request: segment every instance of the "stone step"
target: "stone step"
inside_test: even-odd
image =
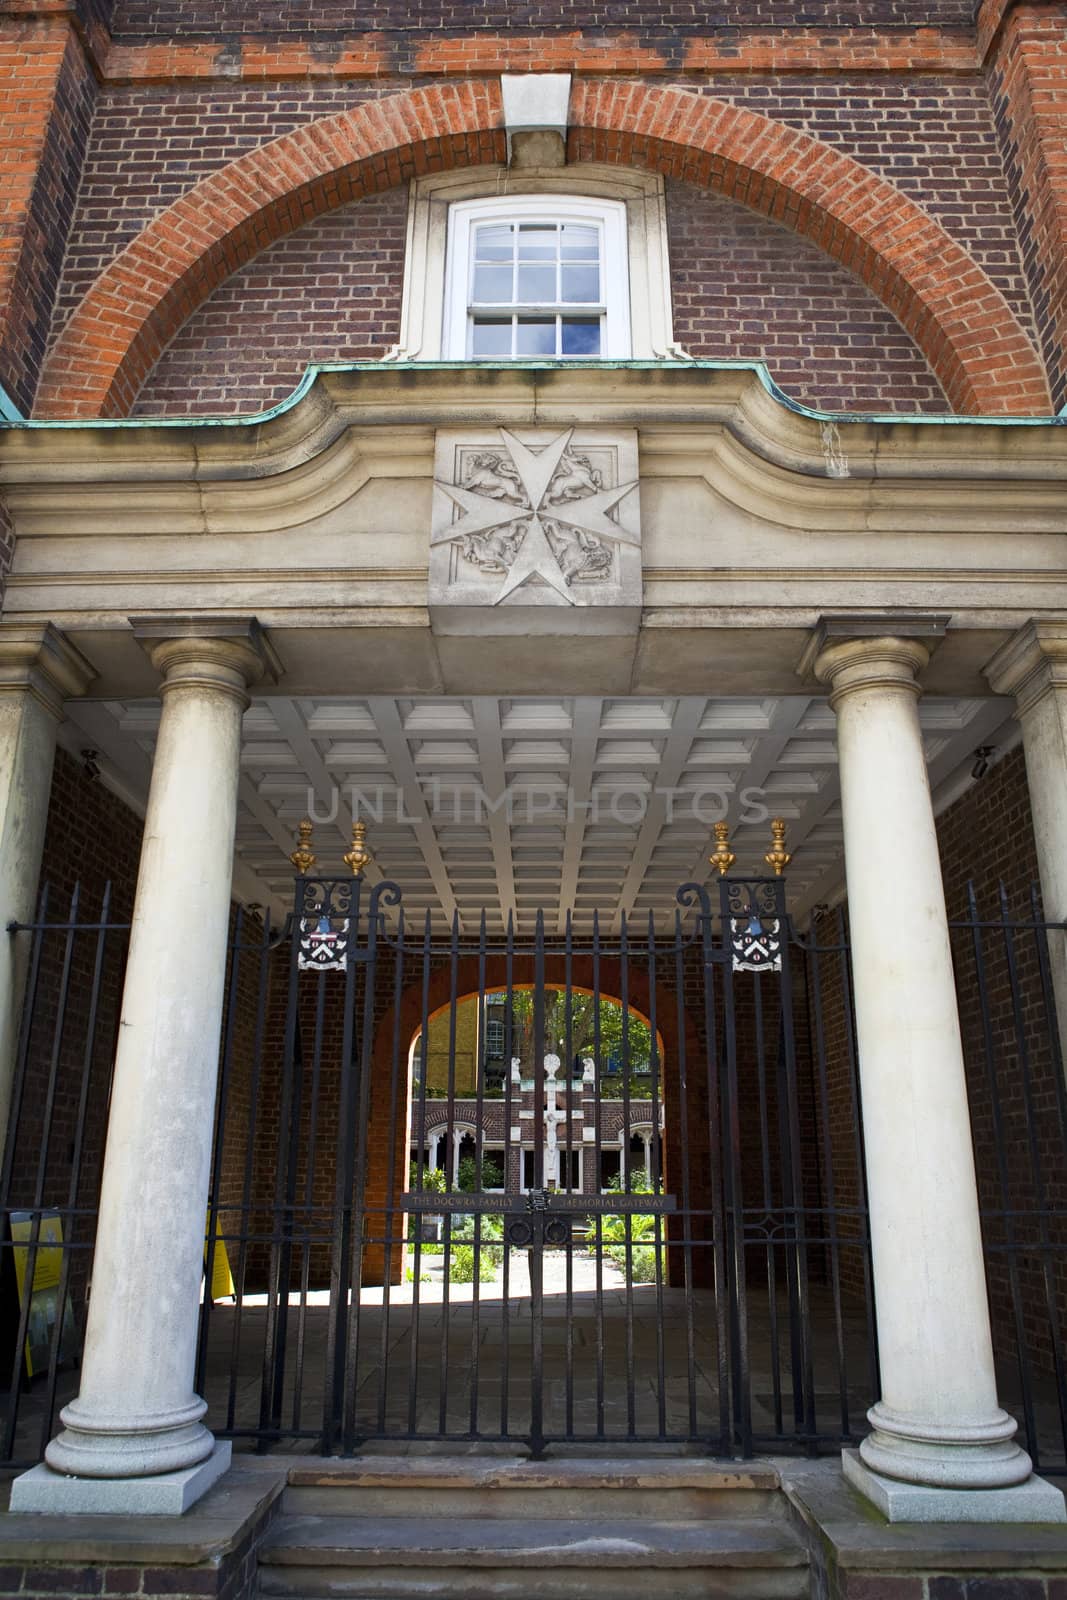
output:
[[[596,1521],[631,1516],[672,1521],[768,1517],[779,1509],[778,1476],[773,1467],[754,1464],[737,1465],[702,1459],[566,1459],[533,1463],[526,1460],[460,1457],[362,1458],[357,1461],[319,1461],[291,1468],[282,1510],[295,1514],[348,1515],[380,1518],[411,1515]]]
[[[737,1522],[658,1521],[645,1518],[600,1519],[592,1530],[572,1519],[390,1517],[300,1516],[283,1514],[259,1552],[260,1595],[306,1600],[345,1596],[349,1600],[406,1600],[432,1595],[437,1600],[662,1600],[801,1600],[808,1595],[808,1555],[798,1536],[784,1521],[747,1519]]]

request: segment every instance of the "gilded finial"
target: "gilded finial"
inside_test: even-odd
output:
[[[765,854],[764,859],[768,866],[772,868],[776,877],[780,877],[791,861],[791,854],[785,850],[786,824],[783,819],[778,818],[771,821],[772,843],[771,850]]]
[[[298,840],[297,847],[290,855],[289,859],[301,876],[306,876],[316,864],[316,857],[311,847],[313,826],[311,820],[305,817],[298,825]]]
[[[352,823],[352,847],[344,856],[343,860],[354,876],[361,876],[365,868],[373,859],[366,842],[367,826],[361,819]]]
[[[736,861],[736,854],[729,849],[729,823],[724,820],[714,824],[714,830],[716,845],[715,851],[709,856],[709,862],[718,872],[720,876],[724,877]]]

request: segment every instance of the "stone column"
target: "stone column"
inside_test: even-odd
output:
[[[0,930],[13,921],[32,922],[36,906],[57,734],[66,699],[83,694],[95,675],[86,659],[52,624],[0,624]],[[17,1047],[28,950],[28,936],[10,936],[0,931],[0,1151],[5,1139]]]
[[[64,1491],[55,1508],[183,1510],[189,1502],[188,1472],[213,1454],[214,1440],[200,1420],[207,1406],[192,1390],[229,919],[241,724],[249,686],[268,665],[266,641],[255,623],[204,618],[134,625],[163,681],[161,717],[146,816],[115,1067],[80,1393],[62,1412],[64,1430],[47,1448],[46,1461],[55,1471],[90,1479],[136,1479],[172,1473],[180,1480],[175,1502],[138,1492]],[[33,1501],[32,1473],[17,1484],[19,1508],[51,1509]],[[194,1498],[211,1479],[195,1482]],[[220,1471],[229,1454],[219,1447]]]
[[[845,1462],[846,1473],[892,1518],[934,1520],[1013,1517],[1018,1494],[973,1497],[973,1490],[1003,1490],[1030,1480],[1031,1462],[1015,1441],[1016,1423],[997,1402],[964,1066],[937,839],[918,716],[919,674],[928,662],[930,637],[944,630],[944,623],[924,618],[921,636],[864,636],[855,618],[823,623],[809,657],[818,678],[829,685],[836,718],[882,1395],[868,1414],[873,1432]],[[1063,1497],[1034,1479],[1038,1492],[1052,1495],[1049,1515],[1064,1517]]]
[[[1067,922],[1067,623],[1032,619],[1000,649],[985,671],[995,693],[1014,696],[1021,726],[1044,912],[1049,922]],[[1049,953],[1064,1064],[1067,1068],[1067,935],[1050,934]]]

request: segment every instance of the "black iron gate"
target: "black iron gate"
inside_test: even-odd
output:
[[[713,895],[687,884],[671,917],[547,935],[540,914],[527,934],[409,925],[395,885],[303,876],[285,937],[240,929],[232,963],[208,1243],[209,1279],[224,1249],[237,1286],[233,1306],[205,1297],[198,1380],[224,1433],[265,1443],[302,1438],[319,1451],[350,1453],[370,1439],[516,1441],[537,1454],[552,1442],[691,1442],[727,1455],[788,1444],[810,1450],[857,1435],[877,1384],[847,947],[839,924],[821,942],[800,939],[787,920],[783,880],[724,878]],[[241,1062],[235,1038],[243,997],[255,1015],[253,1044]]]
[[[504,1440],[537,1452],[555,1442],[675,1442],[726,1455],[826,1448],[858,1436],[878,1388],[850,974],[844,915],[820,914],[802,936],[788,919],[783,880],[734,878],[681,890],[673,916],[546,932],[540,916],[518,930],[410,924],[394,885],[304,876],[283,925],[236,910],[229,957],[196,1382],[213,1428],[247,1447],[351,1453],[370,1440]],[[10,931],[26,943],[29,979],[0,1195],[0,1289],[6,1382],[0,1456],[9,1465],[39,1460],[60,1404],[76,1390],[128,925],[78,893],[59,910],[46,892],[34,924]],[[1067,1123],[1049,941],[1065,937],[1032,906],[980,915],[976,904],[953,926],[1001,1388],[1044,1471],[1067,1464],[1063,1336],[1067,1201],[1060,1192]]]

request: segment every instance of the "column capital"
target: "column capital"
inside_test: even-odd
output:
[[[282,672],[281,663],[260,624],[254,617],[183,616],[129,618],[135,636],[162,677],[161,694],[179,688],[215,689],[244,699],[246,690],[263,678],[275,683]]]
[[[997,651],[984,670],[994,693],[1014,696],[1019,714],[1023,717],[1046,694],[1056,690],[1067,690],[1067,621],[1032,618]]]
[[[882,614],[873,616],[822,617],[812,634],[798,668],[798,674],[830,685],[832,704],[848,693],[873,687],[908,689],[917,695],[922,693],[918,678],[939,639],[947,632],[948,617]]]
[[[63,632],[50,622],[42,623],[0,623],[0,693],[29,692],[58,720],[62,719],[65,700],[83,695],[97,674],[91,664]]]

